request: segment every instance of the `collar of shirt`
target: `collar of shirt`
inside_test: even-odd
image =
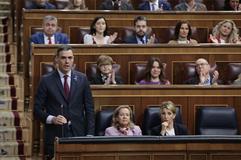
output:
[[[49,37],[48,36],[44,34],[44,44],[49,44]],[[53,34],[50,38],[51,38],[51,43],[54,44],[55,44],[55,38]]]
[[[208,77],[204,82],[204,85],[211,85],[211,78],[209,74]]]
[[[193,6],[191,6],[187,3],[185,1],[185,6],[187,7],[187,11],[195,11],[196,9],[196,2],[193,2]]]
[[[173,127],[172,129],[168,130],[166,130],[166,134],[165,132],[166,136],[175,136],[175,131]]]
[[[102,81],[105,82],[108,78],[106,75],[102,74],[101,75]]]
[[[143,44],[143,43],[140,37],[136,36],[137,42],[137,44]],[[143,36],[142,38],[144,42],[145,45],[147,43],[146,36]]]
[[[158,0],[154,2],[149,2],[150,8],[151,9],[153,8],[151,7],[154,3],[154,6],[155,10],[159,9],[159,1]]]
[[[71,80],[71,71],[70,71],[66,74],[62,73],[59,69],[57,69],[60,76],[61,81],[64,86],[64,75],[68,75],[67,81],[69,86],[70,87],[71,82],[70,84]]]

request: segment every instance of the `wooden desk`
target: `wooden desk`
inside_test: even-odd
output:
[[[57,139],[55,146],[55,156],[56,160],[78,159],[93,160],[114,160],[118,159],[133,160],[191,160],[203,159],[201,160],[236,160],[241,159],[241,136],[233,136],[229,137],[221,136],[176,136],[174,137],[90,137],[63,138]]]

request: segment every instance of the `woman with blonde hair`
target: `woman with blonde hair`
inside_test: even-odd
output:
[[[135,136],[142,135],[142,132],[139,126],[135,125],[133,122],[133,114],[131,109],[129,105],[120,105],[120,106],[116,108],[113,114],[112,119],[112,126],[107,128],[105,131],[105,136]]]
[[[213,43],[219,43],[223,44],[228,43],[240,43],[239,31],[234,22],[235,21],[229,20],[224,20],[220,22],[213,28],[212,34],[210,36],[210,41]]]
[[[160,109],[160,113],[161,121],[159,125],[152,128],[151,133],[153,135],[169,136],[182,135],[187,135],[188,133],[186,127],[183,125],[175,122],[174,120],[176,116],[176,107],[174,103],[170,101],[166,101],[162,103]]]

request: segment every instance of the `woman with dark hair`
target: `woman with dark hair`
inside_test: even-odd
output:
[[[192,31],[190,23],[187,21],[180,21],[176,24],[175,29],[175,39],[173,40],[171,40],[167,43],[170,44],[196,44],[199,42],[195,41],[197,40],[191,39]]]
[[[225,0],[224,5],[224,6],[223,10],[228,11],[237,11],[241,10],[241,7],[240,0]]]
[[[130,105],[120,105],[120,106],[116,108],[113,114],[112,119],[112,126],[107,128],[105,131],[105,136],[135,136],[142,135],[142,132],[139,126],[135,125],[133,122],[133,114],[131,108],[128,106]]]
[[[165,78],[165,68],[166,64],[161,63],[160,59],[155,57],[151,57],[148,61],[146,67],[144,79],[137,83],[140,84],[150,84],[167,85],[171,83],[166,79]]]
[[[107,34],[108,30],[108,26],[106,20],[103,16],[99,16],[95,18],[91,24],[90,29],[90,33],[85,35],[84,38],[84,44],[109,44],[113,43],[113,42],[117,37],[117,32],[116,32],[112,35],[108,36]]]

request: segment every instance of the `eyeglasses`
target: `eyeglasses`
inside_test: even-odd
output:
[[[201,66],[208,65],[208,63],[200,63],[195,65],[197,66],[195,67]]]

